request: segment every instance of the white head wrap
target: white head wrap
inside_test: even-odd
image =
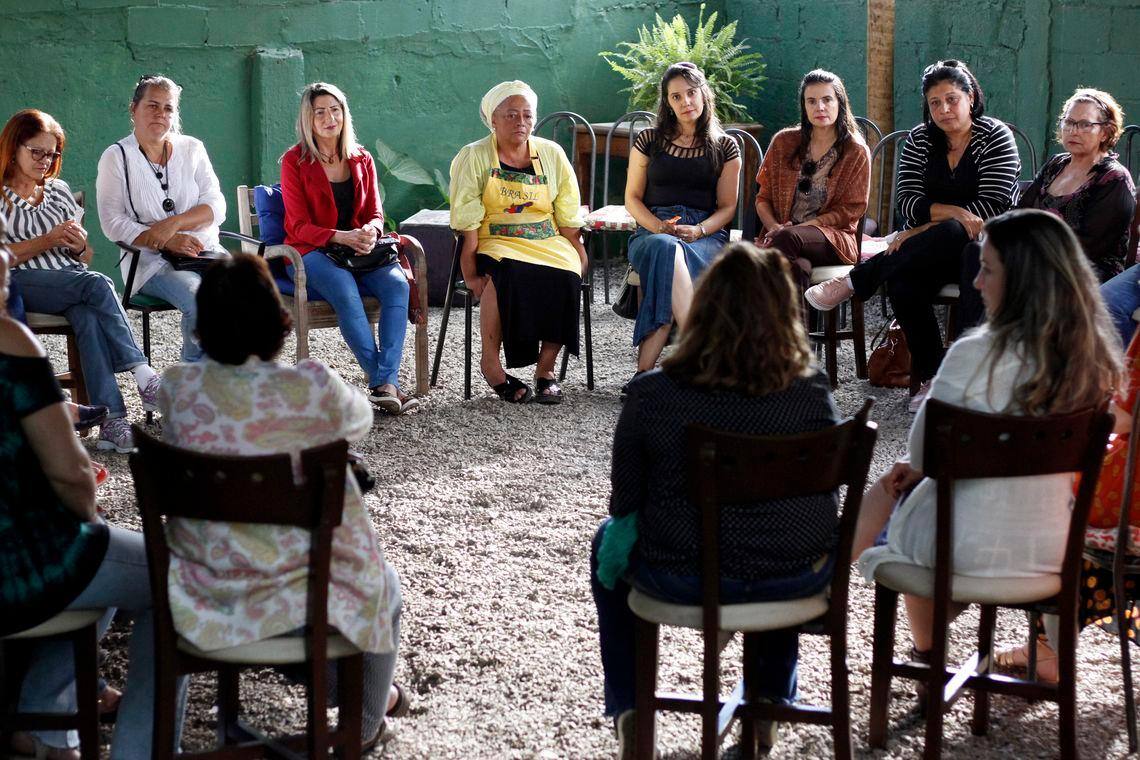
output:
[[[514,96],[521,96],[525,97],[533,110],[537,111],[538,102],[537,95],[529,85],[519,80],[501,82],[489,90],[483,97],[480,104],[480,115],[483,122],[489,130],[493,131],[491,118],[494,111],[503,101]]]

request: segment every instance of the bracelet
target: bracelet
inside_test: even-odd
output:
[[[707,237],[708,234],[704,227],[703,223],[697,225],[700,230],[701,232],[701,237]]]

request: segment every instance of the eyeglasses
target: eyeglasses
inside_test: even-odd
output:
[[[817,170],[818,166],[817,162],[809,159],[802,162],[800,177],[797,184],[797,188],[800,193],[805,195],[812,189],[812,180]]]
[[[1102,121],[1095,122],[1083,120],[1079,121],[1063,118],[1058,121],[1058,127],[1062,130],[1073,131],[1077,133],[1089,133],[1094,127],[1103,125],[1109,123]]]
[[[40,162],[46,158],[50,161],[54,161],[63,155],[58,151],[47,151],[26,145],[21,145],[30,152],[31,156],[35,162]]]

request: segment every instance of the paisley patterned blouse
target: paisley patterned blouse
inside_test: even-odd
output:
[[[1100,281],[1104,282],[1123,271],[1127,244],[1128,229],[1135,207],[1135,187],[1127,169],[1118,162],[1116,154],[1109,154],[1093,165],[1085,182],[1073,193],[1057,196],[1048,193],[1047,188],[1072,159],[1069,153],[1061,153],[1049,159],[1019,200],[1017,207],[1049,210],[1061,217],[1074,232]]]
[[[174,366],[165,371],[159,399],[164,441],[199,452],[230,455],[259,455],[290,452],[299,468],[299,451],[339,439],[361,440],[371,428],[374,414],[367,399],[320,362],[308,359],[292,367],[252,358],[239,367],[208,360]],[[308,533],[301,529],[174,519],[166,528],[172,555],[168,581],[175,629],[190,642],[206,651],[249,643],[291,631],[305,624],[308,548]],[[398,580],[388,567],[354,479],[347,468],[343,524],[334,530],[328,610],[329,622],[362,651],[387,652],[395,648],[390,623],[398,597]]]

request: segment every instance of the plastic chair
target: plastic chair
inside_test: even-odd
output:
[[[655,757],[655,722],[657,709],[698,714],[702,717],[701,760],[715,760],[718,744],[735,717],[741,720],[743,757],[755,757],[758,719],[831,725],[836,758],[852,758],[846,636],[848,585],[853,535],[876,435],[876,424],[867,420],[872,400],[868,399],[856,417],[821,431],[785,436],[762,437],[723,432],[695,424],[687,427],[688,490],[701,515],[701,565],[702,605],[678,605],[661,601],[635,588],[629,595],[629,605],[636,617],[636,757],[645,760]],[[814,596],[780,601],[722,605],[719,601],[719,512],[722,505],[751,503],[838,491],[841,486],[847,487],[839,530],[834,574],[829,589]],[[788,629],[829,636],[831,647],[831,708],[769,704],[755,700],[749,674],[758,655],[755,632]],[[658,630],[660,624],[702,630],[704,642],[702,697],[657,694]],[[723,707],[719,694],[719,639],[722,632],[744,633],[744,668],[742,682]]]
[[[195,753],[194,757],[262,757],[267,751],[289,757],[326,757],[331,747],[341,756],[357,760],[361,755],[363,654],[329,625],[327,609],[333,529],[341,524],[347,461],[347,443],[343,440],[300,452],[303,481],[295,484],[290,454],[252,457],[213,456],[181,449],[161,442],[134,425],[137,450],[129,456],[142,518],[155,616],[156,674],[154,729],[154,758],[172,758],[177,677],[187,673],[218,672],[217,728],[220,747],[215,753]],[[307,622],[302,635],[284,635],[253,643],[205,652],[179,636],[173,625],[168,596],[169,549],[163,522],[165,518],[195,519],[298,527],[310,531]],[[305,663],[308,718],[306,735],[269,740],[239,720],[238,676],[243,668]],[[327,715],[328,694],[326,664],[336,660],[339,714],[336,730],[329,730]]]
[[[0,673],[2,673],[3,697],[0,716],[0,745],[7,749],[12,732],[19,730],[78,730],[81,756],[84,760],[99,760],[99,748],[97,622],[107,610],[67,610],[34,627],[0,637]],[[75,668],[75,685],[78,711],[73,713],[20,713],[17,707],[24,673],[22,656],[9,656],[8,649],[23,642],[48,638],[69,640],[72,645]]]
[[[1061,757],[1076,758],[1075,700],[1078,588],[1086,525],[1108,435],[1113,423],[1106,406],[1072,414],[1035,417],[986,414],[958,408],[930,398],[925,404],[924,474],[937,482],[935,568],[900,562],[885,563],[876,568],[870,730],[870,746],[881,749],[886,743],[891,679],[904,678],[925,682],[927,694],[925,759],[936,758],[941,754],[944,715],[967,687],[975,691],[972,733],[983,736],[988,730],[989,692],[1059,703]],[[1026,578],[981,578],[953,573],[954,482],[961,479],[1035,476],[1080,472],[1080,487],[1072,513],[1060,574]],[[1060,616],[1059,681],[1054,684],[991,674],[997,607],[1056,610]],[[912,594],[934,600],[933,641],[929,664],[893,660],[898,593]],[[958,669],[946,668],[950,603],[981,605],[977,651]]]
[[[603,166],[602,207],[592,210],[587,219],[587,229],[598,234],[590,237],[591,241],[600,238],[602,243],[604,303],[609,303],[609,262],[608,235],[617,232],[632,232],[636,230],[636,223],[621,204],[609,205],[610,168],[613,137],[623,124],[628,123],[628,149],[632,152],[638,129],[636,124],[644,122],[647,128],[653,126],[656,115],[647,111],[632,111],[621,116],[612,124],[606,135]]]

